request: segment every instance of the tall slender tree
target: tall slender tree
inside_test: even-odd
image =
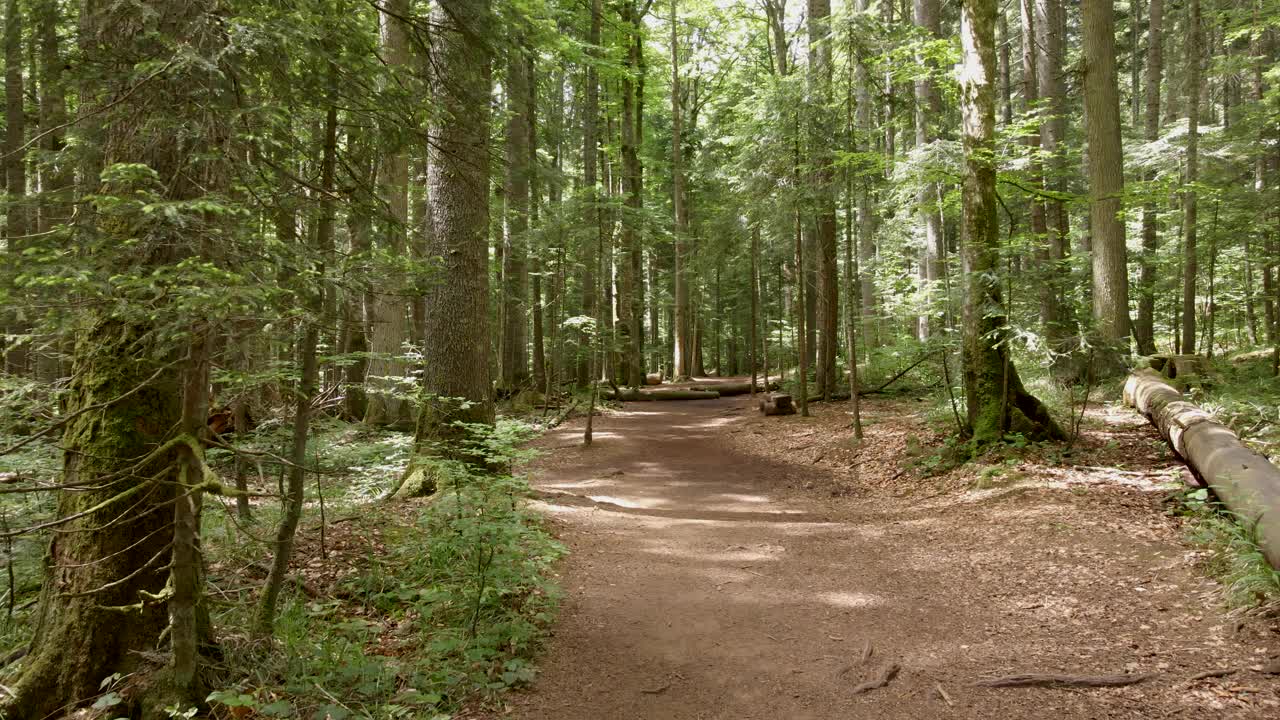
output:
[[[1128,351],[1129,325],[1127,258],[1124,221],[1121,216],[1124,185],[1119,94],[1117,83],[1114,8],[1110,0],[1082,0],[1082,11],[1084,42],[1084,104],[1088,143],[1089,217],[1092,240],[1092,305],[1099,349],[1094,355],[1100,376],[1123,372]]]

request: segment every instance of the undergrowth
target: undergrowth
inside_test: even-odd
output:
[[[1272,568],[1262,551],[1254,523],[1245,518],[1240,518],[1212,499],[1207,488],[1187,491],[1173,511],[1188,520],[1188,540],[1208,553],[1204,570],[1221,584],[1226,605],[1230,608],[1251,611],[1269,615],[1280,613],[1280,571]]]
[[[223,639],[227,670],[208,699],[215,717],[288,717],[342,720],[349,718],[447,718],[468,702],[485,700],[535,677],[531,659],[556,611],[559,595],[549,569],[564,550],[520,502],[528,487],[519,477],[475,473],[460,465],[451,468],[449,484],[419,506],[374,503],[371,477],[393,476],[404,464],[396,436],[333,424],[323,437],[341,437],[347,442],[323,451],[323,466],[351,473],[331,501],[330,516],[357,514],[345,531],[363,537],[359,571],[341,578],[316,598],[295,594],[284,601],[276,626],[275,646],[265,647],[242,636]],[[520,459],[519,445],[528,432],[502,422],[485,442],[495,461]],[[219,626],[245,627],[252,602],[231,603]],[[228,556],[245,562],[244,551],[228,548]],[[294,566],[317,564],[317,558],[300,557]]]

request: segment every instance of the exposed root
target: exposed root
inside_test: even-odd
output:
[[[1149,679],[1153,676],[1148,674],[1134,675],[1102,675],[1098,676],[1076,675],[1039,674],[1030,673],[1012,675],[979,680],[976,685],[986,687],[1116,687],[1134,685]]]
[[[899,664],[895,663],[891,663],[885,667],[879,676],[875,679],[863,683],[853,688],[852,694],[857,695],[862,694],[885,687],[891,683],[898,674],[901,668]]]

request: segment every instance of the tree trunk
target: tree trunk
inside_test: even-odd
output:
[[[191,691],[193,629],[197,631],[200,582],[191,583],[195,548],[198,543],[197,480],[179,471],[196,453],[177,449],[193,437],[174,437],[174,428],[190,429],[208,395],[201,372],[203,330],[181,344],[134,312],[117,313],[116,307],[157,300],[150,288],[138,296],[123,288],[110,302],[90,306],[87,329],[77,346],[61,444],[64,450],[62,482],[83,488],[58,494],[57,515],[61,522],[49,546],[32,643],[20,676],[0,703],[0,716],[30,718],[58,715],[101,692],[101,680],[112,672],[130,673],[146,665],[139,653],[154,651],[169,621],[175,660],[171,681]],[[177,205],[228,192],[224,158],[235,151],[225,146],[230,92],[223,75],[206,71],[225,44],[217,2],[172,1],[90,5],[81,19],[86,64],[103,70],[80,94],[86,132],[102,139],[102,164],[146,163],[158,180],[144,188]],[[198,252],[188,227],[126,206],[109,215],[93,214],[94,225],[77,224],[74,245],[97,252],[95,259],[113,273],[168,276],[175,266]],[[177,45],[197,60],[170,66],[139,87],[133,71],[140,63],[159,68]],[[128,178],[87,187],[105,196],[128,195],[145,190]],[[188,380],[188,413],[183,427],[183,376]],[[192,359],[184,373],[179,355],[189,346]],[[172,564],[173,593],[164,591]],[[149,230],[141,240],[133,230],[145,224]],[[186,478],[189,491],[179,494],[179,482]],[[186,506],[175,518],[175,500]]]
[[[1159,245],[1158,226],[1158,205],[1150,201],[1142,206],[1142,252],[1140,264],[1138,310],[1134,333],[1139,353],[1147,356],[1156,352],[1154,332],[1156,267],[1155,262]],[[1150,0],[1148,11],[1148,41],[1145,80],[1145,114],[1144,121],[1145,141],[1150,142],[1158,141],[1160,128],[1160,97],[1163,69],[1163,0]],[[1155,179],[1155,173],[1148,171],[1144,179],[1149,182]]]
[[[1082,0],[1084,45],[1084,83],[1085,111],[1088,145],[1088,171],[1090,183],[1090,227],[1092,231],[1092,296],[1093,314],[1099,338],[1099,351],[1095,353],[1098,377],[1114,376],[1124,371],[1129,350],[1129,329],[1125,226],[1120,215],[1124,188],[1119,101],[1116,73],[1114,26],[1114,9],[1110,0]]]
[[[807,78],[810,101],[817,111],[810,114],[810,131],[809,154],[816,205],[814,241],[817,276],[815,312],[817,336],[816,363],[819,394],[827,397],[835,389],[839,318],[839,280],[837,262],[836,186],[834,180],[833,154],[830,143],[834,132],[828,109],[832,100],[833,56],[830,32],[831,0],[808,0],[809,65]]]
[[[1041,148],[1046,159],[1049,172],[1045,187],[1050,190],[1063,193],[1067,192],[1066,175],[1067,106],[1065,101],[1064,74],[1064,46],[1066,31],[1065,13],[1059,0],[1036,0],[1037,16],[1034,23],[1040,51],[1036,65],[1039,82],[1038,94],[1045,102],[1046,116],[1041,125]],[[1078,379],[1079,367],[1073,356],[1079,345],[1074,296],[1075,284],[1068,259],[1070,252],[1070,235],[1069,218],[1065,201],[1049,200],[1046,204],[1046,223],[1048,251],[1050,263],[1046,285],[1050,286],[1058,300],[1056,321],[1047,328],[1049,345],[1054,354],[1053,374],[1061,382],[1073,382]]]
[[[502,271],[502,328],[499,387],[506,394],[513,394],[529,384],[527,340],[529,279],[527,237],[529,228],[530,136],[529,128],[533,121],[533,109],[529,103],[529,88],[531,80],[528,74],[525,40],[520,35],[508,49],[506,80],[504,84],[508,107],[505,145],[506,173],[503,197],[506,205],[506,229]]]
[[[995,26],[997,7],[995,0],[963,0],[961,26],[963,52],[960,89],[966,171],[963,184],[964,250],[967,283],[964,319],[964,368],[969,423],[974,442],[980,446],[999,440],[1008,432],[1020,433],[1032,439],[1054,439],[1062,437],[1062,432],[1039,400],[1025,391],[1010,357],[1006,310],[998,277],[1000,242],[997,214],[995,156],[995,98],[993,84],[996,69]]]
[[[408,374],[404,345],[409,336],[409,308],[404,296],[408,285],[393,278],[390,283],[379,283],[372,309],[372,332],[367,380],[367,407],[365,422],[372,425],[401,425],[410,422],[411,408],[403,396],[407,389],[400,384]],[[407,229],[409,225],[409,148],[402,143],[390,148],[382,158],[379,191],[389,211],[382,237],[386,252],[393,257],[403,256],[407,251]],[[389,67],[407,73],[412,67],[406,20],[409,15],[409,0],[386,0],[378,12],[383,56]]]
[[[673,374],[677,381],[690,378],[693,370],[689,269],[690,262],[688,245],[689,219],[683,161],[682,136],[683,83],[680,77],[677,0],[671,0],[670,43],[672,74],[672,164],[675,249],[674,278],[674,323]]]
[[[877,221],[871,195],[872,174],[863,170],[857,183],[858,247],[860,271],[860,311],[865,345],[873,347],[879,345],[876,289],[874,279],[876,251],[875,238]],[[855,68],[855,124],[859,139],[858,146],[865,152],[869,151],[874,137],[871,116],[872,106],[869,75],[864,57],[858,56]],[[855,0],[855,11],[861,14],[867,12],[869,0]]]
[[[1280,504],[1280,471],[1263,456],[1247,448],[1233,432],[1195,405],[1184,401],[1181,393],[1166,383],[1159,374],[1151,370],[1141,370],[1130,375],[1124,388],[1124,399],[1155,425],[1177,454],[1185,460],[1195,475],[1212,489],[1225,506],[1243,523],[1256,531],[1261,550],[1274,568],[1280,569],[1280,515],[1274,511]]]
[[[1183,266],[1181,348],[1181,354],[1195,354],[1197,321],[1196,294],[1198,274],[1197,240],[1198,194],[1194,186],[1198,181],[1198,147],[1200,100],[1201,93],[1200,70],[1202,46],[1200,0],[1188,0],[1187,95],[1187,113],[1188,121],[1185,181],[1182,197],[1184,214],[1183,223]]]
[[[622,19],[626,32],[626,63],[628,71],[621,80],[622,107],[621,129],[622,171],[622,188],[624,199],[621,242],[622,248],[619,314],[622,349],[622,379],[627,386],[638,387],[644,384],[643,327],[642,251],[638,230],[642,211],[636,115],[636,92],[632,74],[638,70],[641,46],[638,40],[640,22],[634,0],[624,0],[622,7]]]
[[[307,460],[306,453],[312,410],[312,403],[318,384],[317,344],[319,323],[324,313],[323,290],[306,287],[299,292],[315,316],[304,322],[303,334],[299,349],[301,372],[295,395],[294,421],[287,483],[282,500],[283,511],[277,530],[273,559],[255,615],[253,633],[258,638],[269,637],[272,633],[279,594],[283,588],[292,555],[294,538],[303,510]],[[333,246],[335,214],[332,198],[335,188],[338,118],[336,104],[337,67],[331,65],[329,70],[331,98],[326,115],[321,163],[321,199],[316,231],[316,250],[323,252]]]
[[[599,89],[597,57],[599,51],[602,17],[602,0],[591,0],[589,32],[587,38],[587,62],[582,115],[583,131],[583,146],[582,153],[585,212],[584,225],[588,230],[588,237],[583,238],[579,289],[581,314],[593,318],[599,316],[599,304],[597,293],[598,252],[600,225],[598,174],[598,135]],[[576,376],[578,387],[587,387],[595,379],[591,370],[594,353],[594,342],[589,333],[580,330],[577,337],[578,345]]]
[[[7,249],[13,263],[19,264],[29,230],[26,203],[26,151],[21,149],[25,141],[24,83],[22,56],[23,14],[18,0],[6,0],[4,33],[6,109],[5,116],[6,123],[3,161],[5,186],[8,196],[5,211],[5,233]],[[6,312],[6,331],[12,339],[0,345],[4,353],[3,370],[12,375],[26,376],[28,372],[28,323],[22,320],[20,313]]]
[[[46,156],[39,167],[40,206],[36,232],[47,233],[60,225],[70,222],[72,217],[72,174],[66,160],[57,155],[63,151],[67,113],[66,93],[63,74],[64,61],[60,49],[58,31],[63,21],[57,0],[38,0],[33,10],[39,47],[39,124],[44,137],[40,145]],[[65,337],[45,337],[36,360],[36,375],[43,382],[52,382],[66,374],[59,346],[68,341]]]
[[[919,214],[925,230],[920,275],[924,292],[924,312],[919,315],[916,335],[922,341],[927,340],[939,326],[934,306],[937,299],[937,284],[942,276],[941,269],[944,257],[940,209],[937,205],[938,195],[938,184],[931,181],[922,184],[916,198]],[[936,136],[935,126],[942,116],[941,102],[932,73],[937,71],[925,52],[918,52],[916,58],[917,65],[928,70],[917,77],[915,84],[915,102],[916,146],[922,147],[932,142]],[[914,21],[930,41],[941,36],[938,0],[914,0]]]
[[[440,280],[428,287],[422,382],[422,405],[415,434],[415,452],[396,493],[402,495],[430,494],[436,486],[434,457],[480,463],[484,460],[467,451],[468,430],[459,423],[488,425],[493,422],[489,356],[488,191],[488,132],[491,77],[490,37],[492,17],[488,0],[448,0],[432,6],[431,21],[434,31],[430,57],[436,73],[434,89],[436,102],[447,121],[432,127],[428,141],[439,152],[429,174],[431,213],[437,227],[427,256],[440,259]]]

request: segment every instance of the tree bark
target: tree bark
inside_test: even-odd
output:
[[[191,420],[207,400],[200,340],[176,342],[137,312],[117,310],[157,301],[150,287],[137,296],[122,288],[107,302],[90,306],[87,329],[77,346],[61,445],[64,449],[62,482],[84,488],[58,494],[57,515],[62,521],[48,549],[32,644],[20,677],[0,704],[0,716],[29,718],[56,715],[101,692],[101,680],[112,672],[131,673],[142,666],[139,651],[153,651],[174,614],[170,637],[176,655],[171,679],[190,691],[192,627],[198,629],[199,583],[189,583],[198,531],[197,480],[182,472],[196,451],[178,449],[192,438],[174,437],[174,428],[194,430]],[[155,181],[115,177],[88,190],[106,196],[148,192],[178,205],[228,192],[228,174],[222,164],[235,150],[226,146],[230,90],[223,74],[208,71],[225,45],[218,3],[201,0],[87,4],[81,24],[85,63],[104,71],[80,93],[86,134],[102,139],[101,165],[146,164],[155,174]],[[75,246],[93,250],[109,273],[165,275],[199,250],[187,226],[125,207],[75,226]],[[177,49],[199,58],[150,76],[145,86],[138,86],[133,70],[142,63],[160,67]],[[186,424],[182,426],[184,376],[188,382]],[[172,593],[164,591],[171,563],[175,574]],[[186,347],[192,354],[185,373],[180,358]],[[175,518],[174,501],[186,501],[186,508]],[[140,238],[134,231],[145,224],[148,231]],[[177,491],[185,478],[188,492]]]
[[[1188,15],[1187,82],[1187,111],[1188,123],[1185,180],[1182,196],[1184,214],[1183,223],[1183,245],[1181,354],[1195,354],[1197,321],[1196,295],[1198,274],[1197,226],[1198,214],[1198,195],[1195,186],[1199,178],[1198,166],[1199,120],[1201,91],[1200,72],[1202,45],[1201,13],[1199,0],[1189,0],[1187,10]]]
[[[642,255],[638,227],[643,209],[640,182],[640,165],[638,149],[636,86],[632,76],[639,70],[641,46],[639,39],[639,13],[634,0],[623,0],[622,19],[626,34],[626,70],[621,81],[622,109],[621,127],[622,173],[622,189],[624,200],[621,241],[622,248],[619,314],[622,347],[622,379],[627,386],[638,387],[644,385]]]
[[[403,396],[407,389],[400,384],[408,374],[404,345],[409,336],[409,305],[405,298],[408,285],[392,277],[390,284],[384,281],[377,286],[382,292],[375,291],[371,322],[370,357],[367,379],[367,408],[364,422],[373,425],[393,425],[408,424],[412,410]],[[382,158],[382,170],[379,174],[379,191],[389,211],[382,236],[384,249],[391,257],[402,257],[407,251],[407,230],[409,226],[409,148],[402,142],[390,148]],[[382,50],[385,62],[394,72],[409,72],[412,67],[406,20],[409,15],[409,0],[385,0],[378,13]],[[399,134],[394,127],[388,133],[394,137]]]
[[[1280,515],[1274,511],[1280,504],[1280,471],[1263,456],[1247,448],[1232,431],[1195,405],[1184,401],[1181,393],[1166,383],[1158,373],[1150,369],[1137,371],[1129,376],[1124,389],[1124,400],[1153,423],[1177,454],[1185,460],[1195,475],[1212,489],[1227,508],[1242,522],[1255,529],[1262,551],[1272,566],[1280,570]]]
[[[1116,71],[1113,4],[1108,0],[1082,0],[1084,46],[1084,90],[1090,188],[1090,226],[1092,233],[1092,305],[1100,349],[1095,355],[1098,377],[1114,376],[1124,371],[1129,350],[1129,323],[1125,227],[1121,215],[1124,185],[1119,102]]]
[[[1067,191],[1066,174],[1067,109],[1064,84],[1064,46],[1066,31],[1065,13],[1060,0],[1036,0],[1037,14],[1035,25],[1039,54],[1036,65],[1039,82],[1039,97],[1044,100],[1046,116],[1041,125],[1041,149],[1047,160],[1048,178],[1045,184],[1046,189],[1062,193]],[[1056,321],[1048,326],[1048,339],[1055,358],[1052,368],[1055,377],[1061,382],[1074,382],[1081,372],[1072,354],[1079,348],[1078,326],[1073,298],[1076,285],[1068,261],[1070,253],[1070,225],[1065,200],[1049,200],[1046,204],[1046,226],[1050,265],[1047,282],[1058,299]]]
[[[493,403],[491,395],[488,248],[489,99],[491,84],[491,50],[489,42],[493,19],[488,0],[447,0],[433,6],[430,18],[435,32],[431,49],[434,94],[442,116],[430,130],[430,145],[439,152],[429,174],[431,212],[437,226],[427,257],[440,258],[439,281],[428,287],[422,381],[422,403],[415,433],[415,452],[396,492],[400,495],[430,494],[436,487],[434,457],[482,464],[484,460],[468,450],[469,430],[458,423],[486,425],[493,423]]]
[[[6,220],[4,230],[8,252],[15,266],[19,265],[29,232],[26,198],[26,151],[21,149],[25,141],[24,76],[23,71],[23,13],[19,0],[6,0],[4,34],[5,74],[5,136],[3,161],[5,185],[8,196],[5,211]],[[0,346],[4,353],[3,369],[11,375],[24,376],[28,374],[28,323],[21,319],[21,314],[10,310],[5,313],[6,332],[15,339]]]
[[[1144,203],[1142,210],[1142,252],[1140,264],[1138,309],[1134,332],[1139,354],[1148,355],[1156,352],[1154,329],[1156,271],[1155,260],[1159,245],[1158,207],[1155,202]],[[1147,142],[1158,141],[1160,128],[1160,98],[1163,70],[1163,0],[1150,0],[1148,11],[1148,43],[1146,55],[1144,137]],[[1154,173],[1149,171],[1144,179],[1149,182],[1155,179]]]
[[[506,227],[504,251],[502,258],[502,313],[500,372],[500,390],[512,395],[529,384],[527,343],[529,275],[527,237],[529,228],[530,136],[533,109],[529,104],[529,88],[532,80],[528,75],[526,41],[518,30],[517,36],[508,51],[505,89],[508,109],[507,116],[505,151],[506,171],[503,197],[506,205]]]
[[[816,361],[818,392],[825,397],[835,390],[839,319],[839,279],[837,261],[836,185],[834,181],[833,155],[830,143],[835,129],[829,119],[831,113],[833,68],[830,30],[831,0],[808,0],[809,63],[807,80],[810,103],[814,110],[810,115],[809,159],[816,204],[814,241],[817,278],[815,311],[817,336]]]
[[[583,238],[580,277],[580,307],[582,315],[597,318],[600,313],[600,304],[597,295],[597,273],[600,260],[598,256],[601,228],[598,179],[598,145],[599,85],[597,63],[600,43],[602,16],[602,0],[591,0],[589,29],[587,39],[587,63],[582,115],[583,131],[582,161],[583,165],[583,189],[585,197],[585,226],[588,230],[588,237]],[[591,371],[594,352],[594,342],[590,333],[580,331],[578,335],[577,382],[578,387],[586,387],[595,380]],[[597,332],[602,332],[604,328],[597,328]]]
[[[691,319],[689,267],[690,263],[688,241],[689,219],[685,172],[683,161],[683,83],[680,77],[677,0],[671,0],[670,45],[672,72],[672,145],[671,152],[672,164],[675,249],[674,266],[674,323],[673,374],[677,381],[690,378],[693,371],[693,343]]]
[[[1008,432],[1020,433],[1032,439],[1056,439],[1064,436],[1042,403],[1024,389],[1009,354],[1007,316],[998,275],[1000,248],[996,193],[995,146],[995,97],[993,84],[996,79],[995,24],[997,9],[996,0],[964,0],[961,13],[962,62],[960,84],[965,170],[963,189],[964,256],[967,282],[964,315],[964,368],[969,424],[974,443],[979,446],[1000,440]]]
[[[930,181],[922,184],[916,199],[918,210],[925,232],[920,272],[924,293],[924,311],[918,318],[916,335],[922,341],[927,340],[939,326],[934,306],[937,299],[937,283],[941,280],[944,256],[940,210],[937,206],[938,196],[938,183]],[[932,142],[936,136],[935,127],[942,113],[941,101],[933,75],[936,70],[931,59],[922,52],[916,54],[917,66],[928,70],[919,75],[915,82],[915,118],[917,147],[922,147]],[[930,41],[941,36],[938,0],[914,0],[914,21]]]

